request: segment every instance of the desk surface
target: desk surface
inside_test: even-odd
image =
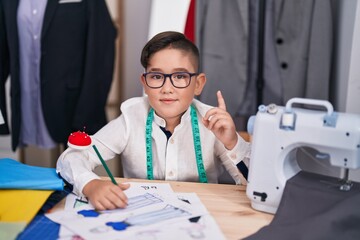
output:
[[[227,239],[240,239],[254,233],[262,227],[270,223],[273,218],[273,215],[257,211],[251,208],[250,201],[246,195],[246,187],[244,186],[223,184],[209,184],[185,182],[176,182],[168,181],[175,192],[195,192],[211,214],[215,219]],[[119,182],[128,181],[132,181],[143,182],[148,180],[138,179],[125,179],[121,178]]]
[[[170,184],[174,192],[195,192],[219,225],[226,238],[230,240],[235,239],[241,239],[254,233],[262,227],[270,223],[273,218],[273,215],[257,211],[251,208],[250,202],[246,195],[246,187],[244,186],[223,184],[209,184],[185,182],[179,182],[165,181]],[[149,180],[141,179],[117,178],[118,182],[145,182]],[[165,182],[163,181],[155,181],[158,182]]]

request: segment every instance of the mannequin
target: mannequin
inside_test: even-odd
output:
[[[85,127],[88,134],[93,134],[106,123],[105,106],[112,80],[114,61],[116,30],[104,0],[0,0],[0,92],[0,106],[6,123],[0,127],[0,134],[12,134],[12,151],[19,147],[33,145],[43,148],[51,148],[58,144],[66,144],[69,134],[74,131],[81,130]],[[4,84],[9,75],[11,83],[11,126],[7,121],[5,90]]]

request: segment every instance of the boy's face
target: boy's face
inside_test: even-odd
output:
[[[159,88],[154,89],[147,86],[143,74],[141,77],[141,81],[143,85],[145,93],[148,95],[149,102],[151,106],[159,116],[163,118],[167,121],[178,121],[190,105],[195,95],[199,95],[204,87],[206,80],[205,74],[202,73],[198,75],[192,76],[189,86],[185,88],[177,88],[173,86],[168,76],[163,86]],[[182,72],[195,73],[196,71],[194,60],[192,55],[181,50],[168,48],[159,51],[150,58],[146,72],[158,72],[166,74],[170,74],[176,72]]]

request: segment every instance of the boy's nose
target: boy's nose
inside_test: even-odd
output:
[[[170,76],[165,76],[164,82],[165,81],[163,86],[162,89],[165,90],[170,90],[168,89],[172,90],[173,88],[173,84],[172,84]]]

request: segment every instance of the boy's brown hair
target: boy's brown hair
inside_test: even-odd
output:
[[[186,38],[184,34],[177,32],[171,31],[167,31],[158,34],[153,37],[144,47],[141,54],[141,63],[144,68],[147,69],[151,56],[157,52],[166,48],[178,49],[191,54],[193,57],[196,70],[198,70],[199,64],[199,51],[196,45],[188,39]]]

